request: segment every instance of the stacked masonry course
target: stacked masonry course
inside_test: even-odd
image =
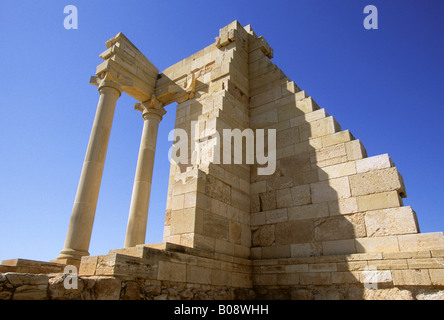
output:
[[[100,95],[98,113],[108,115],[96,121],[93,130],[109,133],[113,111],[99,112],[113,109],[120,93],[125,92],[140,102],[135,107],[143,113],[144,126],[124,249],[112,249],[107,255],[89,256],[88,249],[107,141],[106,133],[100,136],[104,143],[90,142],[81,180],[84,185],[78,191],[65,246],[57,261],[43,262],[16,259],[4,261],[0,268],[0,299],[328,299],[444,299],[444,237],[442,232],[420,233],[416,215],[412,208],[403,206],[406,192],[402,177],[387,153],[369,158],[362,143],[332,117],[271,62],[273,51],[265,39],[256,35],[250,26],[243,27],[235,21],[222,29],[213,44],[159,73],[155,67],[121,34],[107,41],[107,49],[101,56],[103,60],[91,82],[99,87]],[[144,244],[157,127],[168,104],[177,102],[175,127],[195,136],[186,155],[187,163],[171,162],[163,244]],[[276,171],[270,175],[258,175],[258,164],[221,164],[217,157],[223,154],[222,146],[214,137],[225,129],[276,129]],[[79,266],[79,288],[75,290],[63,288],[63,268],[67,263]],[[95,170],[94,181],[88,184],[88,170]],[[80,220],[90,227],[76,228]],[[93,148],[101,144],[100,153]]]

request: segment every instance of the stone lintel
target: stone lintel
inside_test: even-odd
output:
[[[90,83],[97,86],[105,76],[109,74],[117,84],[121,86],[122,90],[129,95],[137,100],[142,102],[150,99],[154,91],[159,71],[122,33],[120,33],[106,42],[107,49],[99,56],[106,61],[98,65],[96,69],[96,76],[91,79]]]

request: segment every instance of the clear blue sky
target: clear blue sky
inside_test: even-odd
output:
[[[256,33],[265,37],[274,50],[274,62],[293,80],[364,144],[370,156],[389,153],[404,178],[408,196],[404,205],[411,205],[416,212],[422,232],[444,231],[442,204],[444,173],[442,169],[444,126],[444,36],[444,1],[371,0],[217,1],[95,1],[51,0],[39,1],[3,0],[0,7],[1,48],[0,53],[0,260],[18,258],[49,260],[56,258],[63,246],[74,199],[98,99],[97,88],[88,83],[101,59],[97,56],[106,49],[104,42],[121,31],[161,70],[212,43],[220,28],[237,19],[243,25],[251,24]],[[109,145],[90,248],[91,255],[106,254],[109,249],[123,247],[142,126],[141,114],[133,109],[135,100],[123,94],[118,101]],[[146,243],[162,242],[162,238],[169,167],[167,153],[170,146],[167,136],[174,123],[174,106],[169,106],[160,127]],[[367,30],[363,28],[364,8],[368,3],[378,7],[378,30]],[[77,30],[65,30],[63,8],[70,3],[78,8],[79,24]]]

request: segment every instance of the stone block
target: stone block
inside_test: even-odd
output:
[[[262,247],[261,254],[261,258],[264,259],[285,258],[291,257],[290,256],[290,246],[288,245],[274,245],[276,246],[272,246]]]
[[[384,154],[376,156],[375,156],[362,159],[356,160],[356,169],[357,173],[362,173],[370,171],[378,170],[387,168],[392,167],[394,167],[394,164],[388,154]]]
[[[444,269],[444,258],[420,258],[416,259],[408,259],[406,260],[409,269]]]
[[[311,185],[307,184],[293,187],[290,190],[291,193],[292,205],[295,206],[303,205],[311,203],[311,195],[310,186]]]
[[[277,208],[284,208],[289,207],[293,205],[292,195],[289,187],[284,189],[278,190],[276,192],[276,196]]]
[[[157,278],[158,280],[162,280],[182,282],[186,282],[186,276],[187,272],[186,268],[186,264],[169,262],[170,261],[159,261],[158,268],[158,274]]]
[[[328,202],[328,209],[330,213],[331,216],[347,214],[359,212],[358,211],[357,197],[351,197],[350,198],[340,199]]]
[[[295,94],[296,106],[297,108],[305,113],[308,113],[319,109],[319,107],[312,97],[302,98],[304,99],[298,99],[298,98]]]
[[[253,231],[252,234],[252,246],[270,246],[274,244],[275,242],[275,225],[265,225],[258,227],[258,229]]]
[[[297,127],[293,127],[277,132],[276,137],[276,147],[279,148],[294,144],[300,142],[299,135],[299,130]]]
[[[324,241],[335,240],[352,239],[361,237],[365,236],[365,228],[364,219],[362,214],[351,214],[353,215],[341,216],[337,216],[319,219],[314,222],[315,230],[315,237],[316,241]]]
[[[432,285],[437,286],[444,286],[444,269],[429,269],[429,273],[432,284]]]
[[[306,153],[302,153],[300,154],[292,155],[280,160],[280,164],[279,168],[283,176],[292,176],[299,172],[303,172],[311,170],[310,154]]]
[[[389,208],[398,207],[402,206],[403,203],[401,198],[396,190],[392,191],[373,194],[362,196],[357,197],[357,203],[359,211],[367,211],[372,210]]]
[[[265,192],[260,194],[260,198],[261,210],[263,211],[272,210],[276,209],[277,204],[276,203],[276,198],[275,191],[268,191],[270,192]]]
[[[405,259],[396,259],[394,260],[382,259],[380,260],[376,260],[368,261],[369,269],[375,268],[378,270],[389,270],[404,269],[408,269],[407,260]]]
[[[336,255],[351,254],[356,253],[355,239],[348,239],[344,240],[322,241],[322,251],[324,255]]]
[[[272,177],[266,180],[267,186],[267,190],[278,190],[292,187],[293,185],[293,181],[291,176],[281,176],[277,177]]]
[[[103,277],[105,278],[97,278],[95,283],[94,290],[96,297],[97,300],[119,300],[120,296],[121,286],[121,282],[119,279],[113,278],[109,278]]]
[[[259,114],[250,118],[250,124],[251,128],[255,129],[256,128],[263,128],[263,127],[278,123],[279,122],[277,110],[270,110],[270,111]]]
[[[417,223],[416,215],[411,207],[400,207],[396,208],[392,208],[365,212],[365,222],[367,234],[368,237],[374,237],[394,235],[418,233],[419,229]]]
[[[286,286],[293,285],[298,285],[300,281],[299,278],[300,277],[299,274],[295,273],[291,274],[277,274],[277,284],[280,285]]]
[[[279,209],[268,211],[265,212],[265,222],[266,224],[270,224],[287,221],[288,219],[287,209],[286,208],[282,208],[280,209]]]
[[[215,269],[211,269],[211,284],[213,285],[220,286],[224,286],[231,285],[231,272],[222,270]]]
[[[253,277],[253,285],[258,286],[267,286],[276,285],[277,283],[277,275],[275,274],[254,274]]]
[[[292,244],[290,246],[291,253],[291,257],[306,257],[317,256],[321,255],[322,251],[322,247],[320,243],[312,242],[308,243],[306,243]]]
[[[393,282],[395,286],[400,286],[409,285],[418,286],[431,285],[432,283],[429,275],[429,271],[427,269],[423,270],[391,270],[393,277]]]
[[[319,149],[313,150],[316,152],[311,157],[311,163],[319,167],[323,167],[339,163],[346,162],[348,158],[347,159],[347,154],[345,144],[341,143],[341,144],[334,145]]]
[[[351,196],[350,189],[349,181],[349,177],[342,177],[324,181],[310,184],[311,190],[311,197],[313,203],[318,203],[327,201],[331,201],[339,199],[349,198]]]
[[[84,256],[86,257],[82,257],[82,258],[78,274],[84,276],[91,276],[95,274],[95,271],[97,264],[98,259],[97,256]]]
[[[354,241],[356,241],[356,248],[358,253],[369,252],[399,252],[398,237],[396,236],[384,236],[386,237],[363,238],[358,238]]]
[[[399,194],[405,194],[405,190],[402,178],[395,167],[391,168],[384,169],[366,172],[350,176],[350,183],[351,191],[353,196],[359,196],[390,191],[396,190]]]
[[[171,235],[185,233],[190,233],[195,231],[195,214],[196,208],[186,208],[188,209],[177,210],[173,210],[171,216],[171,222],[170,231]]]
[[[352,284],[359,283],[359,273],[355,272],[336,272],[332,273],[332,283],[335,284]]]
[[[354,138],[352,134],[351,134],[349,130],[345,130],[338,132],[334,133],[324,136],[321,138],[323,147],[326,147],[337,144],[347,142],[354,140]]]
[[[313,121],[303,125],[299,126],[300,141],[304,141],[310,139],[327,136],[337,132],[340,130],[340,127],[336,120],[332,116],[328,116],[328,117]],[[328,145],[332,145],[334,138],[326,139]]]
[[[184,205],[184,194],[180,194],[182,195],[177,195],[173,196],[172,201],[172,210],[179,210],[183,209]]]
[[[211,284],[211,270],[210,268],[192,265],[187,265],[186,279],[188,283],[210,284]]]
[[[232,203],[231,202],[231,187],[227,184],[216,178],[211,176],[212,175],[207,175],[205,190],[206,194],[212,198],[219,200],[228,204]]]
[[[370,269],[370,270],[367,269],[361,272],[360,273],[360,277],[359,279],[361,283],[370,284],[390,284],[394,281],[393,280],[392,274],[390,270],[374,270]]]
[[[260,201],[259,194],[254,194],[250,195],[250,212],[252,213],[259,212],[260,210]]]
[[[397,237],[399,244],[400,251],[414,251],[433,250],[444,249],[444,236],[442,232],[434,232],[430,233],[422,233],[407,235],[401,235]]]
[[[277,245],[303,243],[309,242],[314,240],[314,232],[313,223],[311,219],[306,220],[300,220],[284,222],[276,224],[275,228],[276,242]]]
[[[317,263],[315,264],[309,264],[309,272],[335,272],[337,271],[337,267],[336,263]]]
[[[202,227],[202,233],[203,235],[211,237],[222,240],[228,240],[229,234],[229,225],[227,219],[214,214],[205,213],[203,216]]]
[[[12,272],[10,272],[5,274],[5,276],[8,281],[12,286],[17,287],[24,286],[26,285],[31,286],[48,285],[49,277],[48,275],[40,274],[18,273]]]
[[[367,153],[363,145],[359,139],[355,140],[353,140],[349,142],[345,143],[345,150],[346,148],[347,157],[349,161],[361,159],[367,157]]]
[[[331,272],[305,272],[300,274],[300,284],[303,285],[328,285],[332,284],[332,276]]]
[[[348,261],[346,262],[338,262],[337,264],[337,268],[338,272],[351,271],[360,271],[367,270],[368,268],[368,266],[367,261]]]
[[[436,250],[431,250],[430,252],[432,257],[444,257],[444,249],[440,249]]]
[[[309,122],[315,121],[329,116],[326,111],[325,109],[321,109],[311,112],[307,113],[290,119],[290,126],[293,127],[297,127],[305,124]]]
[[[323,167],[318,169],[319,180],[321,181],[340,177],[351,175],[356,173],[355,165],[354,161],[349,161],[351,162],[347,162],[334,165],[330,166]]]
[[[289,221],[294,220],[315,219],[329,216],[329,211],[327,203],[318,203],[314,204],[295,206],[288,208],[288,217]]]
[[[285,273],[293,273],[304,272],[308,272],[308,268],[309,264],[295,264],[293,265],[286,265],[285,268]]]
[[[250,222],[251,227],[261,225],[265,224],[265,212],[258,212],[256,213],[251,213]]]
[[[254,194],[263,193],[267,191],[267,182],[265,181],[257,181],[259,182],[252,183],[250,186],[250,194]]]
[[[354,261],[373,260],[378,260],[383,259],[383,254],[381,253],[357,253],[355,254],[350,254],[345,257],[345,260],[348,261]]]
[[[387,252],[383,253],[384,260],[385,259],[391,260],[396,259],[404,259],[423,258],[430,258],[431,256],[430,251],[425,251],[405,252]]]

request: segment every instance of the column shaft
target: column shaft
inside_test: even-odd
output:
[[[121,92],[116,84],[104,82],[99,87],[100,96],[94,121],[83,165],[66,238],[64,247],[57,259],[67,259],[80,260],[82,256],[89,255],[88,251],[90,242],[93,224],[97,203],[109,138],[116,104]]]
[[[158,128],[160,122],[165,111],[156,109],[149,109],[143,115],[144,123],[136,171],[131,202],[125,242],[124,247],[130,247],[145,243],[148,213],[153,170]]]

